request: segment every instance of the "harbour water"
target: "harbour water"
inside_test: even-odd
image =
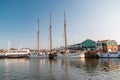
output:
[[[29,58],[23,58],[19,59],[0,59],[0,80],[119,80],[120,78],[120,59],[118,58],[113,58],[95,59],[86,59],[82,58],[78,59],[54,59],[56,60],[43,59],[33,58],[35,59]]]

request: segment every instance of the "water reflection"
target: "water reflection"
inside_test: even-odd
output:
[[[3,78],[0,79],[3,80],[9,80],[16,79],[20,80],[20,78],[24,77],[24,75],[22,76],[19,75],[26,74],[28,73],[25,73],[29,71],[29,61],[25,59],[3,59],[4,61],[4,68],[6,69],[1,69],[0,71],[4,71],[4,73],[1,73],[3,74]],[[1,75],[2,74],[0,74],[0,75]]]
[[[113,58],[109,59],[111,58],[107,58],[105,59],[100,59],[99,61],[100,63],[99,64],[103,71],[113,71],[117,69],[119,69],[120,63],[120,59],[118,58]]]
[[[76,59],[57,59],[53,60],[45,59],[37,59],[33,58],[35,59],[1,59],[0,62],[0,79],[8,80],[15,79],[19,80],[23,79],[28,80],[118,80],[120,79],[119,74],[120,76],[120,59],[118,58],[112,58],[94,59],[82,59],[84,58]]]
[[[80,75],[82,73],[85,73],[81,75],[82,79],[89,80],[87,79],[93,80],[97,80],[95,79],[100,80],[119,80],[120,76],[119,78],[120,72],[120,59],[118,58],[104,58],[100,59],[85,59],[84,63],[83,61],[82,63],[80,59],[80,61],[78,60],[70,60],[70,66],[75,69],[78,68],[77,71],[81,71]],[[83,77],[84,75],[84,78]]]

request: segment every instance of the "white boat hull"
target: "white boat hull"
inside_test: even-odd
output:
[[[97,55],[101,58],[119,58],[120,56],[120,52],[113,52],[115,53],[110,52],[108,53],[98,53]]]
[[[16,58],[27,57],[27,54],[29,53],[19,53],[15,52],[17,53],[14,52],[12,53],[5,53],[5,57],[8,58]]]
[[[60,53],[54,57],[58,59],[67,58],[84,58],[84,56],[85,58],[84,53],[75,53],[69,54],[71,53],[67,54],[60,54]]]
[[[70,58],[81,58],[85,57],[84,52],[80,53],[71,53],[73,54],[70,53],[66,55],[64,54],[59,53],[54,56],[55,59]],[[49,54],[35,53],[29,53],[28,56],[30,58],[49,58]]]
[[[49,55],[42,54],[38,53],[29,53],[27,56],[30,58],[49,58]]]

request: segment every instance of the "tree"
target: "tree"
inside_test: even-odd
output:
[[[4,49],[0,49],[0,53],[5,53],[5,50]]]

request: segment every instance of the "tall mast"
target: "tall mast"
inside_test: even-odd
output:
[[[50,33],[50,51],[52,51],[52,25],[51,16],[51,12],[50,15],[50,29],[49,27]]]
[[[64,31],[65,43],[65,52],[66,54],[67,46],[67,41],[66,28],[66,19],[65,10],[64,12]]]
[[[39,33],[40,35],[39,26],[39,18],[38,21],[38,28],[37,35],[37,39],[38,45],[37,43],[38,47],[38,53],[40,50],[40,43],[39,41],[40,39],[39,40],[40,36]]]

